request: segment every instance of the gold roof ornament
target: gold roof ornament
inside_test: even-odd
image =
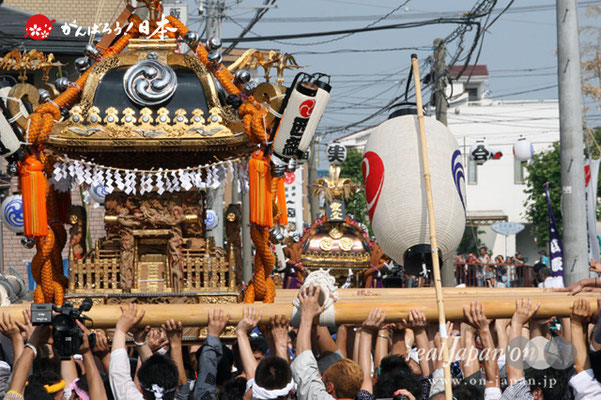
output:
[[[271,69],[276,68],[277,73],[276,82],[281,85],[284,81],[283,74],[286,69],[296,69],[305,68],[308,66],[300,66],[292,55],[275,50],[271,50],[265,55],[264,51],[253,49],[248,49],[234,62],[227,68],[231,71],[245,67],[249,69],[256,69],[260,66],[263,68],[265,81],[270,83],[271,75]]]

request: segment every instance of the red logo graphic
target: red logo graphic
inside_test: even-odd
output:
[[[362,164],[362,169],[364,180],[366,198],[370,220],[372,220],[383,186],[384,180],[384,166],[383,162],[377,153],[371,151],[364,154]]]
[[[294,183],[295,179],[295,173],[286,173],[284,177],[284,182],[289,185],[293,183]]]
[[[314,108],[315,104],[315,100],[311,99],[308,99],[301,103],[299,107],[299,111],[302,117],[307,118],[309,118]]]
[[[591,179],[591,172],[590,165],[585,165],[584,170],[585,168],[585,187],[588,187],[589,184]]]
[[[25,32],[24,38],[28,36],[32,39],[37,40],[41,40],[46,39],[49,35],[53,28],[51,24],[57,21],[54,19],[50,20],[45,16],[41,14],[37,14],[30,17],[26,23]]]

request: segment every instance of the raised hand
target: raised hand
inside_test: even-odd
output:
[[[21,333],[18,323],[13,319],[11,314],[6,312],[2,312],[0,319],[0,332],[7,337],[11,338],[15,337]],[[23,324],[20,325],[23,326]]]
[[[23,325],[19,325],[22,334],[25,341],[29,340],[33,332],[34,328],[34,327],[31,321],[31,310],[30,308],[26,308],[22,310],[24,321]]]
[[[407,319],[403,319],[403,324],[408,328],[414,330],[424,330],[427,326],[427,321],[424,313],[416,309],[410,311]]]
[[[170,344],[181,344],[182,340],[183,330],[183,326],[181,322],[173,320],[168,320],[162,324],[162,328],[165,333],[168,340]]]
[[[243,317],[238,324],[236,329],[240,332],[248,333],[257,326],[262,316],[262,312],[257,312],[255,305],[249,305],[244,307],[243,313]]]
[[[76,323],[81,330],[83,334],[82,337],[82,343],[79,350],[80,354],[85,354],[91,350],[90,345],[90,339],[89,341],[90,332],[86,326],[80,321],[76,319]]]
[[[95,345],[93,349],[93,353],[97,355],[101,358],[107,354],[110,350],[110,348],[108,344],[108,340],[106,334],[103,330],[97,330],[96,333],[96,341]]]
[[[219,309],[215,308],[215,309],[209,311],[208,318],[207,335],[218,337],[222,334],[226,326],[230,319],[230,314],[223,311],[223,309]]]
[[[301,316],[304,317],[313,319],[313,318],[321,313],[326,306],[319,304],[319,298],[321,291],[321,286],[315,286],[311,284],[310,286],[302,289],[299,294],[300,307]]]
[[[363,322],[362,327],[363,331],[371,333],[377,332],[383,324],[386,316],[383,312],[381,308],[374,308],[369,314],[366,320]]]
[[[466,318],[468,323],[473,327],[479,331],[488,330],[490,325],[491,320],[487,319],[485,313],[483,304],[478,302],[471,302],[470,306],[464,305],[464,314]]]
[[[578,324],[583,326],[587,324],[590,320],[592,313],[589,302],[586,299],[580,298],[573,303],[572,312],[570,317],[572,324]]]
[[[166,346],[169,342],[166,337],[162,333],[155,329],[153,329],[148,332],[147,339],[147,344],[150,349],[153,353]]]
[[[145,313],[144,308],[139,314],[138,312],[137,303],[130,303],[128,307],[120,306],[122,313],[121,317],[118,320],[116,326],[116,330],[121,331],[127,333],[136,325],[141,321]]]
[[[540,303],[535,304],[537,305],[532,305],[532,299],[516,299],[516,310],[512,318],[512,323],[516,323],[518,325],[523,325],[531,319],[533,315],[537,312],[540,307]]]

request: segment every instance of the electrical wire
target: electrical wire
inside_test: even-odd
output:
[[[242,31],[239,35],[237,39],[242,39],[249,32],[250,32],[253,27],[265,14],[269,9],[267,6],[271,6],[275,4],[276,0],[264,0],[263,5],[266,6],[257,10],[255,16]],[[227,55],[238,44],[240,40],[234,40],[223,52],[224,55]]]

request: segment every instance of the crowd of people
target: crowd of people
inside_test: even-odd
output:
[[[544,250],[539,252],[540,258],[532,264],[528,264],[526,259],[519,251],[512,256],[497,255],[493,258],[486,247],[481,247],[478,253],[459,254],[455,256],[454,263],[456,267],[456,278],[457,284],[464,284],[468,286],[493,287],[543,286],[544,279],[551,275],[551,271],[549,258]]]
[[[313,400],[346,399],[444,399],[445,384],[438,323],[431,323],[420,310],[412,310],[403,322],[389,323],[381,308],[374,308],[360,326],[340,325],[334,328],[313,324],[323,309],[319,302],[320,288],[311,286],[301,290],[298,299],[301,318],[297,328],[291,327],[287,315],[273,317],[263,325],[259,307],[245,304],[243,317],[235,328],[235,340],[222,338],[231,317],[220,308],[209,311],[205,340],[201,345],[185,345],[182,341],[183,328],[180,322],[168,320],[159,329],[137,328],[145,313],[143,306],[135,304],[124,305],[109,342],[105,333],[99,330],[91,332],[78,321],[83,334],[79,355],[61,358],[53,341],[52,327],[48,325],[32,326],[29,312],[24,312],[24,323],[3,312],[0,322],[2,337],[0,369],[0,390],[5,399],[161,400],[182,399],[302,399]],[[510,319],[488,320],[483,304],[465,304],[463,321],[447,322],[454,399],[601,399],[601,348],[598,317],[586,300],[576,300],[570,319],[536,319],[539,306],[526,299],[517,300],[515,312]],[[511,351],[520,338],[530,339],[541,336],[561,350],[554,363],[523,362]],[[567,289],[574,293],[600,286],[597,281],[584,281]],[[128,347],[128,336],[134,341]]]

